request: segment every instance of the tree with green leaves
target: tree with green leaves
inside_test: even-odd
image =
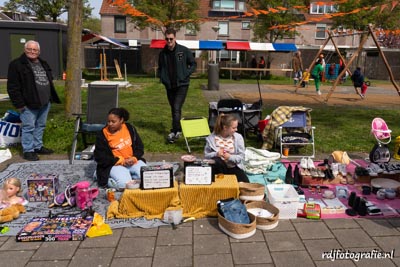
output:
[[[36,16],[40,21],[44,21],[49,18],[54,22],[57,22],[57,19],[63,14],[68,11],[68,0],[10,0],[7,2],[5,2],[4,7],[9,10],[14,11],[20,11],[29,15]],[[84,17],[86,18],[90,17],[93,9],[88,2],[88,0],[84,0],[84,7],[83,5]]]
[[[122,12],[129,16],[131,21],[137,29],[143,29],[146,27],[150,27],[155,30],[159,30],[165,32],[165,28],[174,28],[176,31],[184,27],[189,27],[193,30],[199,30],[199,18],[198,14],[199,4],[199,0],[151,0],[129,1],[132,5],[123,7],[123,2],[126,1],[113,0],[114,5],[119,6]]]

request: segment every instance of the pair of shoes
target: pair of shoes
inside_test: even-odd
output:
[[[307,157],[307,167],[310,169],[316,168],[315,167],[313,160],[309,157],[308,159]]]
[[[25,152],[23,153],[23,157],[25,160],[32,161],[38,161],[39,159],[38,155],[36,154],[38,153],[32,152]]]
[[[308,169],[308,162],[306,158],[304,157],[303,157],[300,162],[300,167],[303,169]]]
[[[46,148],[43,146],[39,149],[35,149],[34,152],[38,154],[46,155],[54,153],[54,151],[50,149]]]
[[[293,184],[293,179],[294,181],[293,177],[292,172],[292,167],[290,163],[289,164],[285,177],[285,183],[288,184]]]
[[[317,93],[319,96],[323,94],[322,93],[320,90],[317,90]]]
[[[361,99],[364,99],[365,97],[365,95],[364,94],[360,94]]]
[[[173,143],[177,140],[182,136],[182,132],[178,132],[174,133],[175,132],[170,132],[167,137],[167,141],[170,143]]]

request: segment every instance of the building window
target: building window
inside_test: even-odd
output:
[[[233,0],[216,0],[214,1],[213,2],[213,9],[216,10],[230,10],[234,11],[235,9],[235,1]]]
[[[196,35],[197,32],[194,25],[189,23],[189,24],[186,25],[185,30],[185,34],[188,35]]]
[[[316,39],[326,39],[326,24],[317,24],[316,27]]]
[[[316,3],[312,3],[311,6],[310,10],[310,14],[320,14],[333,13],[337,12],[337,7],[335,4],[327,5],[320,5]]]
[[[222,21],[218,22],[218,24],[219,28],[218,35],[228,35],[229,33],[229,29],[228,25],[229,26],[227,21]]]
[[[117,33],[126,33],[126,17],[124,16],[115,16],[114,19],[114,32]]]
[[[248,21],[243,21],[242,24],[242,29],[245,30],[249,30],[250,28],[250,22]]]

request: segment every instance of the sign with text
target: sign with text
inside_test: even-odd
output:
[[[185,184],[200,185],[211,184],[212,182],[212,170],[211,166],[186,166],[185,171]]]
[[[173,172],[172,167],[168,168],[164,168],[161,166],[146,166],[141,168],[141,186],[140,184],[141,189],[153,189],[168,188],[173,187]]]

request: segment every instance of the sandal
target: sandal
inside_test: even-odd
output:
[[[320,177],[318,173],[317,169],[313,168],[314,169],[310,169],[311,176],[314,177]]]

